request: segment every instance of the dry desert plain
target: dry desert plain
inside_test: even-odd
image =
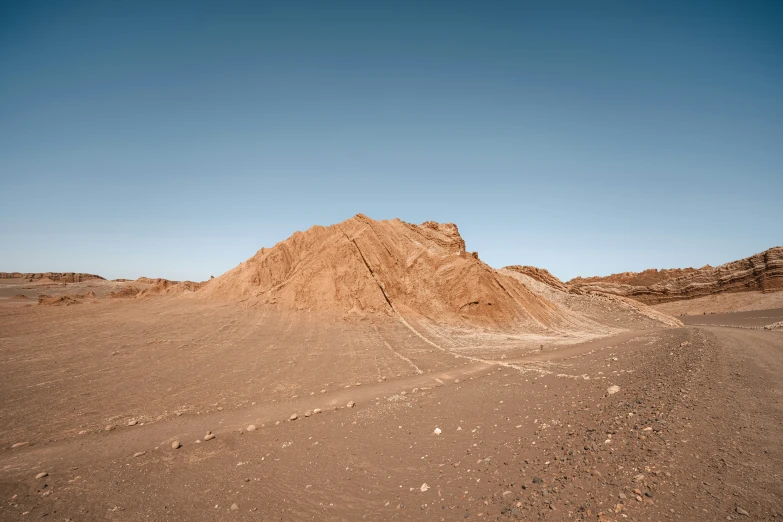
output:
[[[340,224],[309,229],[257,254],[225,274],[202,284],[161,280],[109,281],[85,274],[4,274],[0,280],[0,520],[605,520],[783,520],[783,328],[783,249],[778,248],[720,267],[561,282],[540,268],[517,266],[495,270],[467,251],[455,225],[373,220],[359,214]]]

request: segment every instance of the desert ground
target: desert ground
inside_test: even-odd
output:
[[[577,291],[527,266],[495,271],[464,251],[450,229],[426,223],[417,228],[363,219],[295,236],[202,286],[142,281],[0,279],[0,478],[0,520],[603,520],[783,520],[783,328],[763,328],[783,319],[780,306],[755,311],[749,303],[684,316],[606,293]]]

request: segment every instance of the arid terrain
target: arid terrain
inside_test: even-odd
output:
[[[783,520],[783,327],[783,249],[778,247],[723,267],[664,271],[562,282],[540,267],[513,266],[495,270],[467,249],[455,224],[378,221],[359,215],[331,227],[313,227],[257,254],[225,274],[202,283],[145,278],[111,281],[89,274],[0,274],[0,498],[0,520],[592,520]]]

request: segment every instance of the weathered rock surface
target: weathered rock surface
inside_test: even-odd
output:
[[[716,267],[706,266],[700,269],[666,270],[660,271],[650,270],[636,274],[632,273],[617,274],[607,277],[579,278],[569,281],[568,285],[572,292],[597,292],[618,295],[632,298],[646,304],[655,304],[728,292],[758,291],[771,292],[783,290],[783,247],[775,247],[756,255]]]
[[[544,270],[527,267],[514,267],[499,271],[485,264],[473,253],[468,252],[455,224],[428,222],[416,225],[398,220],[376,221],[359,214],[352,218],[329,227],[315,226],[304,232],[298,232],[271,248],[263,248],[254,256],[230,271],[206,283],[197,295],[207,298],[219,298],[314,312],[323,311],[345,315],[383,314],[425,319],[440,325],[459,327],[478,327],[548,335],[554,332],[572,330],[574,312],[538,293],[522,282],[512,271],[522,271],[559,289],[565,285]],[[578,324],[593,332],[602,329],[592,321],[583,321]],[[637,313],[632,306],[629,313]]]

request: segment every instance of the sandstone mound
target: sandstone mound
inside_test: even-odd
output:
[[[84,299],[91,299],[95,298],[95,293],[91,291],[81,294],[68,294],[57,296],[52,296],[44,294],[39,295],[38,300],[38,305],[51,306],[68,306],[82,303]]]
[[[139,294],[141,290],[133,285],[127,285],[122,287],[115,292],[110,292],[109,297],[112,298],[132,298]]]
[[[745,259],[732,262],[716,267],[707,266],[700,269],[666,270],[660,271],[650,270],[636,274],[632,273],[617,274],[604,278],[596,277],[584,279],[580,278],[569,281],[568,286],[575,292],[599,292],[629,297],[647,304],[656,304],[729,292],[759,291],[768,292],[783,290],[783,247],[776,247]],[[670,279],[665,276],[674,275]]]
[[[38,304],[45,306],[68,306],[72,305],[81,304],[81,301],[77,299],[73,296],[68,295],[58,296],[52,296],[41,294],[38,298]]]
[[[95,279],[104,280],[104,278],[98,275],[81,273],[57,273],[53,272],[41,273],[0,272],[0,279],[24,279],[30,282],[50,282],[71,283],[88,281]]]
[[[467,252],[456,225],[431,222],[415,225],[398,220],[376,221],[360,214],[341,223],[327,227],[315,226],[305,232],[299,232],[271,248],[262,248],[257,254],[234,269],[206,283],[198,294],[205,297],[247,301],[254,304],[274,305],[288,309],[363,315],[374,313],[427,319],[442,325],[484,327],[546,333],[572,324],[574,314],[531,289],[510,274],[498,272],[481,261],[476,254]],[[529,269],[530,273],[555,285],[563,285],[546,271]]]
[[[198,283],[190,281],[173,281],[161,278],[156,279],[141,277],[136,280],[137,282],[152,285],[152,286],[139,292],[135,297],[140,298],[158,295],[171,295],[194,292],[206,283]]]

